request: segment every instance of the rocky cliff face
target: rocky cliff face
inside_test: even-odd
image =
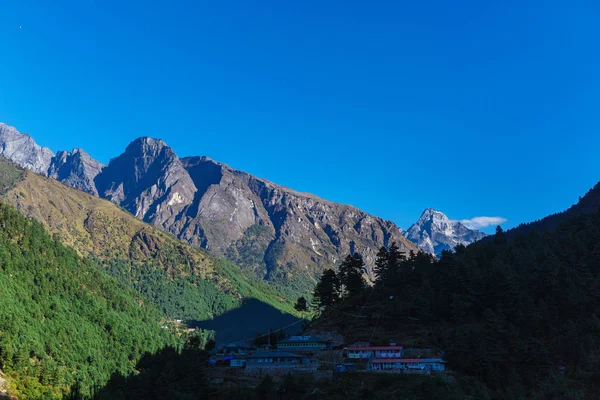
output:
[[[99,196],[94,181],[105,165],[90,157],[88,153],[81,149],[75,149],[71,152],[65,151],[59,151],[52,159],[47,174],[50,177],[60,181],[70,186],[94,195]]]
[[[113,160],[96,179],[100,195],[121,205],[137,216],[172,233],[184,241],[226,256],[244,268],[251,270],[260,277],[286,286],[293,283],[306,288],[311,288],[323,268],[336,265],[342,257],[352,251],[361,252],[368,267],[366,273],[370,274],[377,250],[395,241],[403,251],[417,250],[415,246],[403,237],[398,227],[392,223],[369,215],[353,207],[329,202],[312,195],[300,193],[234,169],[205,157],[192,157],[180,159],[163,142],[150,139],[139,139],[130,145],[124,154]]]
[[[295,293],[311,289],[324,268],[337,265],[342,257],[351,252],[361,252],[367,265],[366,273],[371,276],[376,253],[381,246],[389,246],[393,241],[405,252],[418,250],[416,246],[404,237],[396,224],[367,214],[351,206],[333,203],[309,194],[301,193],[234,169],[205,157],[192,157],[181,159],[161,140],[146,137],[137,139],[129,145],[123,154],[111,160],[107,167],[89,157],[84,151],[60,152],[54,157],[50,151],[37,146],[30,137],[5,128],[0,143],[9,149],[20,149],[6,153],[14,156],[10,159],[25,167],[97,196],[108,199],[124,208],[137,217],[169,232],[189,243],[226,256],[245,269],[251,270],[260,277],[277,283]]]
[[[91,158],[83,149],[75,149],[71,152],[65,151],[60,151],[55,155],[50,149],[37,145],[30,136],[19,132],[13,127],[0,123],[0,155],[12,161],[18,165],[39,174],[51,177],[73,187],[87,192],[91,194],[98,195],[94,182],[95,178],[105,165]]]
[[[425,209],[418,221],[409,228],[404,234],[408,239],[415,243],[422,249],[432,254],[439,254],[444,250],[453,250],[458,244],[467,245],[482,238],[486,235],[482,232],[468,228],[459,221],[450,220],[446,215],[433,209]]]
[[[144,137],[136,140],[130,144],[122,155],[110,161],[109,165],[96,177],[95,182],[99,195],[120,205],[137,217],[145,221],[168,230],[170,226],[185,207],[192,203],[196,189],[191,179],[176,154],[163,141]]]
[[[0,123],[0,155],[12,161],[21,167],[26,168],[36,173],[46,175],[52,159],[54,155],[50,149],[37,145],[33,139],[29,135],[21,134],[13,127]]]
[[[246,268],[251,268],[266,279],[287,282],[293,279],[313,279],[323,268],[338,264],[340,259],[354,250],[362,254],[370,272],[378,249],[396,242],[403,251],[415,250],[415,246],[404,238],[395,224],[367,214],[353,207],[329,202],[312,195],[297,192],[232,168],[204,157],[194,157],[182,160],[199,191],[196,195],[198,202],[184,210],[184,217],[169,230],[183,239],[224,254]]]

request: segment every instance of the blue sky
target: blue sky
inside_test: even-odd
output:
[[[92,0],[60,1],[0,0],[0,120],[32,135],[38,143],[56,150],[82,147],[104,163],[119,154],[131,140],[142,135],[162,138],[181,155],[206,155],[230,165],[287,186],[358,207],[407,227],[428,207],[437,208],[457,220],[489,215],[506,218],[505,228],[567,208],[600,179],[600,4],[595,0],[506,2],[458,1],[333,1],[271,2],[135,1]]]

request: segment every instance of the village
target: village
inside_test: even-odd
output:
[[[338,373],[383,373],[437,375],[444,373],[446,362],[436,353],[429,349],[406,348],[393,342],[383,346],[362,342],[346,345],[342,344],[334,346],[332,341],[313,335],[300,335],[279,340],[274,346],[269,343],[260,346],[250,345],[243,341],[231,343],[214,350],[209,361],[209,367],[215,372],[224,372],[220,376],[234,375],[238,376],[261,377],[267,375],[279,377],[289,374],[310,374],[315,378],[328,378]]]

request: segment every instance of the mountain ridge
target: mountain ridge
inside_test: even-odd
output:
[[[281,299],[281,295],[262,282],[249,279],[230,263],[179,240],[169,233],[138,219],[113,203],[30,171],[20,169],[9,161],[0,157],[0,200],[14,207],[21,214],[38,221],[63,244],[70,246],[82,257],[93,257],[103,267],[141,292],[145,293],[173,318],[208,319],[239,305],[243,299],[256,298],[280,310],[293,313],[292,302]],[[182,295],[189,300],[180,300]]]
[[[181,240],[225,256],[260,278],[278,285],[290,295],[305,294],[310,289],[324,268],[335,266],[348,251],[362,253],[367,266],[365,273],[372,278],[376,252],[382,246],[389,247],[393,241],[406,253],[418,250],[417,246],[403,236],[399,227],[393,223],[366,213],[355,207],[326,200],[309,193],[302,193],[236,169],[205,156],[180,157],[162,140],[145,136],[132,141],[122,154],[114,158],[105,166],[80,152],[59,152],[50,159],[47,170],[40,173],[96,196],[111,200],[137,217],[174,235]],[[25,168],[29,167],[27,155],[17,152],[8,153],[9,158]],[[21,152],[40,151],[33,143],[21,148]],[[17,129],[11,128],[11,137],[16,137]],[[36,169],[41,169],[46,163],[45,159]]]

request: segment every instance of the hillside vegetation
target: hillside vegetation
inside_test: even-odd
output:
[[[213,256],[203,250],[183,243],[174,237],[141,221],[112,203],[64,185],[53,179],[21,170],[5,159],[0,159],[0,186],[5,188],[0,198],[15,207],[21,214],[39,221],[64,244],[71,246],[82,256],[91,256],[110,273],[128,284],[157,305],[172,318],[208,319],[240,305],[243,298],[248,297],[256,298],[283,311],[294,313],[291,300],[284,299],[272,288],[255,278],[249,278],[231,263]]]
[[[338,277],[333,273],[325,274],[314,294],[323,313],[312,325],[313,329],[335,330],[344,335],[347,341],[364,340],[382,343],[394,339],[410,346],[428,347],[444,353],[449,368],[485,384],[489,390],[487,399],[600,399],[600,253],[600,209],[593,213],[567,216],[553,231],[530,230],[527,236],[517,236],[510,243],[500,228],[491,240],[466,247],[458,246],[454,252],[444,252],[439,260],[422,253],[402,257],[384,249],[380,251],[377,263],[379,276],[374,289],[364,288],[353,294],[343,288],[344,276]]]
[[[0,204],[0,367],[6,374],[12,393],[26,399],[47,399],[60,398],[76,382],[84,393],[89,393],[94,386],[104,384],[115,371],[126,374],[133,371],[137,361],[144,352],[153,352],[168,345],[177,345],[177,338],[167,330],[161,328],[162,314],[152,306],[140,300],[137,294],[106,274],[91,260],[82,258],[70,248],[63,246],[56,238],[51,238],[37,221],[28,220],[7,205]]]

